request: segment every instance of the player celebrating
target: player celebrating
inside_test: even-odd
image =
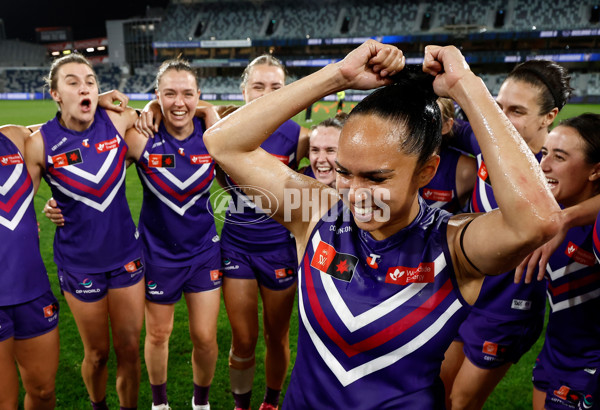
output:
[[[260,292],[263,304],[263,329],[266,346],[265,362],[266,380],[266,390],[261,410],[277,409],[280,393],[286,376],[290,358],[289,345],[289,324],[296,288],[296,273],[297,259],[294,240],[289,231],[267,216],[260,207],[256,208],[244,194],[237,178],[220,178],[222,184],[232,196],[223,228],[221,240],[223,264],[223,296],[232,331],[232,344],[229,359],[231,389],[237,409],[248,409],[250,405],[255,365],[254,353],[258,338],[258,293]],[[243,74],[241,87],[245,102],[249,103],[283,87],[285,83],[285,71],[281,63],[270,55],[263,55],[253,60],[246,68]],[[289,119],[279,125],[263,143],[262,148],[293,171],[297,168],[297,161],[307,153],[307,132]],[[243,133],[232,138],[242,138]]]
[[[287,205],[274,210],[273,217],[295,234],[300,258],[299,289],[300,324],[297,359],[285,399],[285,408],[440,408],[445,404],[439,370],[443,355],[468,311],[468,305],[477,299],[484,272],[497,274],[512,268],[515,262],[556,233],[555,223],[560,211],[526,146],[492,99],[482,81],[471,72],[457,48],[427,46],[423,69],[434,77],[433,88],[439,95],[453,98],[466,111],[483,152],[489,160],[488,169],[499,185],[499,210],[480,217],[476,215],[451,216],[447,212],[430,208],[418,197],[418,189],[429,182],[437,169],[442,120],[430,82],[398,78],[399,83],[376,91],[356,106],[345,124],[339,141],[336,190],[292,172],[258,147],[284,121],[318,99],[342,89],[369,89],[392,83],[391,77],[404,67],[404,57],[398,49],[369,40],[342,60],[240,109],[207,131],[204,137],[211,155],[247,192],[265,203],[267,194]],[[290,195],[298,195],[305,206],[291,207]],[[494,231],[494,243],[484,239]]]
[[[446,406],[458,409],[467,408],[481,408],[495,387],[514,363],[533,346],[543,328],[545,305],[545,284],[540,282],[517,285],[513,283],[513,273],[505,275],[489,276],[485,278],[480,296],[464,324],[460,327],[458,339],[449,347],[442,369],[442,376],[449,398]],[[569,76],[565,69],[552,61],[542,60],[531,60],[516,66],[502,85],[496,100],[498,104],[519,133],[531,152],[540,160],[542,155],[541,149],[548,134],[548,129],[570,96]],[[489,212],[497,207],[495,180],[489,176],[486,156],[480,153],[477,157],[478,176],[470,204],[471,212]]]
[[[47,81],[51,95],[59,108],[58,116],[45,124],[26,141],[26,161],[36,191],[42,175],[52,190],[53,196],[65,216],[65,224],[57,229],[54,241],[54,258],[57,265],[61,287],[79,330],[85,351],[81,372],[94,409],[107,409],[105,400],[111,335],[117,359],[117,391],[122,408],[136,408],[140,374],[139,338],[143,321],[143,272],[138,235],[127,204],[124,183],[128,151],[123,139],[126,130],[134,125],[137,116],[134,110],[126,109],[121,112],[98,109],[98,88],[96,76],[89,62],[79,54],[72,54],[53,61]]]
[[[34,189],[24,161],[25,141],[30,134],[28,128],[16,126],[5,126],[0,129],[0,192],[2,205],[0,211],[0,234],[3,242],[0,250],[3,267],[1,272],[2,288],[0,293],[0,364],[3,370],[0,379],[0,408],[18,408],[19,378],[15,366],[15,358],[26,393],[24,409],[53,409],[55,405],[55,378],[59,360],[58,303],[51,290],[45,267],[40,254],[37,224],[33,204]]]

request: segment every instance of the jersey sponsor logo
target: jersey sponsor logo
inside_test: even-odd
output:
[[[149,156],[148,163],[149,167],[158,168],[175,168],[175,158],[174,154],[150,154]]]
[[[370,267],[374,269],[376,269],[378,268],[378,264],[377,262],[380,258],[382,256],[375,254],[371,253],[369,257],[367,257],[367,262]]]
[[[593,266],[596,260],[594,254],[581,248],[572,242],[570,240],[565,250],[565,254],[575,261],[581,264],[588,266]]]
[[[142,263],[140,258],[138,258],[124,265],[125,270],[130,273],[132,273],[138,270],[142,267]]]
[[[205,154],[203,155],[190,155],[190,163],[194,165],[200,165],[210,163],[212,162],[212,158],[209,154]]]
[[[15,165],[24,163],[23,162],[23,160],[19,154],[9,154],[11,155],[1,156],[0,159],[0,164],[3,166]]]
[[[79,284],[86,288],[90,288],[93,284],[92,280],[88,278],[86,278]]]
[[[354,255],[337,252],[334,247],[322,241],[320,241],[314,254],[310,264],[313,268],[317,269],[338,279],[349,282],[351,279],[355,270],[358,260]]]
[[[412,283],[430,283],[434,282],[434,278],[435,266],[433,262],[429,262],[427,263],[421,262],[416,268],[412,267],[397,266],[388,268],[385,281],[387,283],[400,285],[404,285]]]
[[[437,190],[429,188],[424,188],[422,193],[422,197],[427,200],[443,202],[448,202],[452,200],[453,195],[452,191],[442,190]]]
[[[568,386],[564,385],[562,385],[558,390],[554,390],[554,395],[559,398],[570,403],[577,404],[579,401],[579,394],[576,392],[571,390]]]
[[[489,178],[489,174],[487,170],[487,168],[484,162],[482,161],[478,171],[478,175],[486,184],[491,185]]]
[[[532,306],[532,302],[529,300],[512,299],[511,306],[512,309],[525,311],[530,310]]]
[[[181,156],[185,156],[184,148],[182,147],[181,146],[178,150],[178,154]]]
[[[89,139],[85,139],[82,141],[82,145],[86,148],[89,148],[90,147],[89,143]]]
[[[69,151],[65,153],[59,154],[51,157],[54,168],[58,168],[70,165],[81,163],[83,162],[80,150],[76,148],[75,150]]]
[[[293,276],[294,272],[295,271],[291,268],[282,268],[274,270],[276,279],[283,279],[289,276]]]
[[[49,305],[43,307],[43,310],[44,318],[50,318],[55,315],[55,314],[58,310],[58,305],[57,303],[53,303]]]
[[[117,149],[119,145],[119,141],[118,137],[113,138],[113,139],[100,142],[96,144],[95,145],[96,150],[98,153],[102,153],[115,149]]]
[[[148,290],[148,294],[155,295],[162,295],[165,293],[161,290],[156,290],[158,285],[157,283],[151,280],[149,281],[148,281],[146,285]]]
[[[210,272],[210,276],[212,281],[216,281],[220,279],[222,276],[223,275],[221,270],[217,269],[218,270],[211,270]]]
[[[270,154],[272,155],[278,159],[283,163],[288,166],[291,161],[290,162],[290,157],[288,156],[274,154]]]
[[[498,344],[493,342],[488,341],[484,341],[483,345],[482,352],[489,355],[496,356],[498,352],[498,348],[499,348]]]

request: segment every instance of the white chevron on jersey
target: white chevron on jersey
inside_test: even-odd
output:
[[[122,175],[119,181],[115,185],[113,189],[109,195],[105,199],[102,203],[97,202],[91,199],[74,193],[67,189],[61,185],[52,177],[50,173],[46,174],[50,182],[60,191],[67,196],[83,203],[101,212],[103,212],[112,202],[119,189],[124,182],[126,174],[126,167],[123,167]]]
[[[552,270],[548,263],[546,267],[546,271],[552,280],[554,281],[560,278],[579,271],[586,268],[590,267],[577,262],[573,262],[569,264],[560,268],[555,271]]]
[[[25,164],[21,163],[15,166],[10,176],[3,185],[0,186],[0,194],[4,196],[8,192],[9,192],[14,185],[18,180],[23,172],[24,165]]]
[[[302,321],[318,353],[342,385],[346,386],[361,378],[391,365],[423,346],[441,330],[445,324],[462,306],[459,300],[455,300],[449,308],[433,323],[418,336],[402,346],[386,354],[348,370],[346,370],[333,354],[321,340],[312,327],[308,319],[305,311],[302,291],[299,291],[299,310]],[[301,283],[303,279],[303,267],[300,267],[298,275],[298,283],[299,289],[302,289]]]
[[[0,224],[11,230],[13,230],[17,227],[28,207],[32,200],[34,196],[33,189],[29,194],[23,202],[16,213],[11,220],[4,218],[0,216]]]
[[[210,190],[212,183],[207,185],[209,186],[192,197],[184,206],[180,207],[171,201],[165,196],[159,192],[147,178],[143,173],[138,174],[142,177],[146,186],[164,203],[175,212],[181,216],[183,216],[188,209],[195,204],[196,201],[205,193]]]
[[[96,174],[93,174],[80,168],[75,164],[61,167],[61,170],[65,170],[76,175],[93,183],[97,184],[103,179],[105,175],[109,170],[112,164],[114,159],[118,153],[119,149],[114,149],[109,152],[102,165],[102,166]],[[52,164],[53,162],[51,156],[48,156],[48,162]],[[121,138],[117,135],[116,137],[120,145]]]
[[[333,306],[336,306],[336,312],[344,324],[350,332],[354,332],[386,315],[420,292],[427,284],[425,283],[414,283],[406,287],[378,305],[356,316],[354,316],[339,293],[332,276],[320,271],[323,284],[327,295]],[[447,266],[443,251],[434,261],[435,277]],[[318,245],[321,240],[320,232],[316,231],[312,241],[313,249],[317,249]]]
[[[207,163],[202,165],[201,167],[188,178],[184,181],[181,181],[166,168],[160,167],[154,168],[178,188],[181,190],[184,190],[196,181],[198,180],[201,175],[205,173],[206,170],[210,168],[211,164]],[[149,156],[148,151],[144,151],[144,157],[148,162]]]
[[[549,304],[553,312],[555,312],[570,308],[576,306],[580,304],[594,299],[600,297],[600,289],[597,289],[581,295],[576,296],[572,298],[561,301],[562,302],[553,303],[552,298],[550,291],[547,291]]]

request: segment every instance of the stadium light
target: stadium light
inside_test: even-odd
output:
[[[89,47],[85,49],[87,50],[86,51],[90,53],[94,51],[95,49],[93,47]]]
[[[60,52],[58,51],[53,51],[51,54],[51,55],[56,56],[60,55]]]
[[[102,51],[106,50],[106,46],[101,46],[97,47],[98,52],[99,51]]]
[[[71,50],[64,50],[61,52],[65,55],[71,54]]]

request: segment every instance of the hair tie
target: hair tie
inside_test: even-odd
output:
[[[544,75],[533,69],[529,68],[520,68],[518,71],[531,73],[532,74],[543,83],[550,92],[553,98],[554,102],[554,106],[560,109],[564,106],[564,104],[560,105],[559,102],[559,98],[556,92],[548,81],[544,76]]]

